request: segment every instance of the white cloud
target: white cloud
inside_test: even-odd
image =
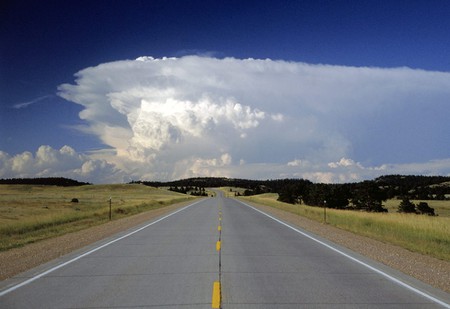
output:
[[[60,85],[59,96],[84,107],[79,116],[88,124],[81,131],[96,136],[105,146],[105,150],[89,155],[72,153],[68,150],[41,149],[34,155],[28,152],[9,158],[10,170],[18,174],[34,169],[35,173],[49,173],[66,168],[81,174],[94,174],[113,166],[122,173],[114,174],[117,179],[126,175],[134,179],[172,179],[192,175],[199,176],[214,175],[253,178],[304,177],[319,181],[353,181],[398,171],[424,174],[432,171],[438,174],[448,173],[447,165],[443,164],[450,153],[449,125],[446,119],[450,94],[450,73],[425,71],[406,68],[364,68],[309,64],[283,61],[187,56],[180,58],[168,58],[156,59],[149,57],[106,63],[77,72],[75,84]]]
[[[285,164],[271,163],[247,163],[242,159],[235,163],[230,153],[224,153],[216,157],[200,158],[193,156],[178,160],[174,163],[165,161],[143,162],[121,162],[117,164],[114,161],[116,157],[107,151],[93,153],[89,155],[78,153],[69,146],[65,146],[58,150],[47,146],[42,146],[34,153],[26,152],[12,156],[0,150],[0,178],[47,177],[65,177],[97,183],[127,182],[131,180],[146,179],[175,179],[204,176],[213,177],[228,177],[235,178],[244,177],[256,179],[299,178],[309,179],[314,182],[329,183],[337,183],[361,181],[367,179],[373,179],[382,175],[395,174],[450,175],[450,159],[437,160],[421,163],[393,164],[385,164],[378,166],[365,166],[348,158],[343,158],[337,162],[325,163],[313,163],[309,161],[296,159]],[[103,159],[97,159],[97,157],[110,158],[109,162]]]
[[[77,153],[74,149],[68,146],[64,146],[59,150],[51,148],[52,147],[44,145],[39,147],[34,155],[30,152],[25,152],[12,156],[4,152],[0,151],[0,178],[56,177],[66,177],[84,181],[95,182],[99,183],[120,181],[121,173],[115,169],[113,165],[103,160],[98,160],[90,158],[86,155]]]
[[[257,110],[253,110],[247,106],[243,106],[230,98],[224,102],[215,103],[205,97],[195,103],[188,101],[180,101],[170,98],[163,102],[147,102],[144,98],[140,105],[132,115],[128,117],[131,128],[134,134],[132,140],[132,146],[158,151],[165,145],[172,143],[180,143],[183,138],[191,136],[194,137],[200,137],[212,133],[219,124],[230,124],[232,129],[240,131],[259,126],[259,121],[265,118],[264,112]]]
[[[338,162],[332,162],[328,163],[328,165],[330,168],[347,167],[356,165],[360,166],[360,164],[358,163],[354,163],[356,162],[351,159],[345,158],[340,158],[342,159]]]
[[[304,160],[294,159],[296,160],[291,161],[286,164],[289,166],[295,167],[304,166],[308,166],[309,162]]]

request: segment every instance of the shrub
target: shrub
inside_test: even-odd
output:
[[[426,214],[431,216],[435,216],[434,208],[429,207],[428,203],[424,202],[420,202],[417,206],[417,209],[420,214]]]
[[[416,213],[415,204],[410,201],[409,199],[405,198],[404,198],[398,207],[398,212],[401,213]]]

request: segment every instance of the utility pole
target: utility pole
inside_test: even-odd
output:
[[[109,200],[109,219],[111,222],[112,218],[112,197],[110,197]]]

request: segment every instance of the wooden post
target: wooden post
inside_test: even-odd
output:
[[[109,200],[109,219],[111,222],[112,218],[112,197],[110,197]]]

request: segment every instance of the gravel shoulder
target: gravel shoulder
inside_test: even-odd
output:
[[[450,262],[445,261],[409,251],[400,247],[384,243],[330,226],[288,213],[271,207],[250,203],[254,206],[277,217],[282,220],[318,235],[340,245],[393,268],[444,291],[450,293]],[[189,201],[150,211],[58,237],[31,244],[21,248],[16,248],[0,253],[0,280],[4,280],[88,245],[173,211],[182,207],[191,202]]]

